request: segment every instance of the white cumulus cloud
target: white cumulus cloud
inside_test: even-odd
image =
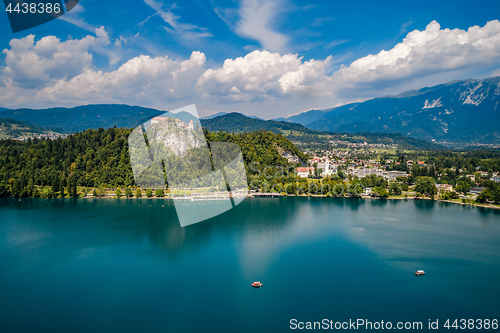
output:
[[[442,29],[436,21],[431,22],[423,31],[416,30],[409,33],[403,41],[388,51],[382,50],[378,54],[366,56],[355,61],[347,67],[341,69],[333,75],[335,81],[354,87],[358,84],[372,83],[376,84],[381,81],[395,81],[424,76],[437,73],[483,66],[490,66],[500,59],[500,23],[497,19],[489,22],[483,27],[476,26],[470,27],[467,31],[459,29]]]
[[[12,39],[9,44],[11,49],[4,49],[5,59],[6,66],[2,70],[3,74],[12,79],[14,85],[24,88],[38,88],[51,83],[56,79],[71,78],[79,74],[92,64],[93,56],[88,52],[89,48],[110,44],[107,32],[102,27],[95,30],[96,37],[89,35],[82,39],[72,39],[62,42],[54,36],[46,36],[35,42],[35,35],[30,35],[20,39]]]
[[[209,69],[198,79],[197,86],[206,96],[210,95],[224,97],[231,101],[247,101],[265,98],[269,96],[275,97],[298,91],[311,91],[316,87],[320,93],[319,87],[324,85],[323,80],[328,79],[325,73],[328,68],[331,56],[324,60],[312,60],[304,62],[297,54],[287,54],[282,56],[278,53],[272,53],[268,51],[253,51],[245,56],[226,60],[220,69]]]
[[[53,87],[47,87],[39,92],[36,97],[38,101],[54,101],[71,99],[80,103],[93,102],[108,102],[129,103],[145,105],[151,105],[153,101],[171,102],[192,96],[192,84],[201,74],[204,70],[202,66],[206,62],[205,54],[196,51],[192,53],[189,59],[182,61],[171,59],[167,56],[153,58],[142,55],[129,60],[115,71],[105,72],[88,69],[69,80],[61,79]]]
[[[422,31],[414,30],[391,49],[368,55],[334,71],[335,62],[331,56],[321,59],[306,60],[297,54],[255,50],[243,56],[225,60],[222,65],[207,66],[205,54],[199,51],[193,51],[188,59],[173,59],[168,56],[153,57],[140,55],[126,61],[116,70],[104,71],[92,66],[92,52],[97,52],[111,42],[104,28],[97,29],[94,36],[62,41],[51,35],[36,41],[33,35],[10,41],[10,49],[5,49],[5,64],[0,73],[0,106],[18,105],[22,106],[73,105],[92,103],[123,103],[168,109],[181,103],[198,103],[219,111],[235,111],[234,106],[221,106],[232,103],[238,103],[237,110],[253,110],[258,103],[261,116],[266,117],[266,112],[278,109],[285,115],[313,107],[326,107],[355,100],[359,100],[445,82],[450,80],[471,77],[480,72],[499,75],[498,66],[500,59],[500,22],[494,19],[483,27],[473,26],[466,30],[456,29],[443,29],[434,20]]]
[[[409,33],[403,40],[388,51],[383,50],[376,54],[362,57],[332,73],[328,70],[333,61],[331,57],[321,60],[304,61],[296,54],[282,55],[265,51],[255,51],[237,59],[227,59],[220,69],[208,69],[198,81],[198,87],[202,87],[204,94],[216,96],[219,101],[231,101],[236,102],[262,100],[269,97],[298,95],[327,96],[335,98],[362,98],[375,97],[379,93],[397,93],[401,87],[399,83],[439,75],[445,77],[446,73],[457,71],[464,73],[471,70],[494,66],[500,59],[500,22],[496,20],[487,23],[484,27],[474,26],[467,30],[455,29],[442,29],[436,21],[431,22],[423,31],[416,30]]]

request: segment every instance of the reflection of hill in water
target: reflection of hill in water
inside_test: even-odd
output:
[[[22,222],[12,230],[12,234],[23,233],[29,230],[35,230],[39,234],[50,232],[51,241],[63,243],[61,256],[71,256],[83,248],[108,249],[116,251],[125,243],[148,242],[157,250],[158,255],[168,260],[200,252],[213,237],[243,237],[249,233],[264,234],[268,232],[278,232],[288,224],[293,214],[293,204],[284,206],[285,211],[270,209],[278,200],[246,200],[235,208],[207,221],[181,229],[172,201],[160,199],[96,199],[92,200],[82,199],[17,199],[5,198],[0,200],[0,208],[9,207],[27,211],[34,216],[48,212],[43,219],[39,219],[35,222]],[[268,214],[266,218],[249,214],[252,211],[264,211]]]

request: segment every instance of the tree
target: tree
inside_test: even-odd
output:
[[[435,186],[434,179],[430,177],[424,176],[416,178],[416,182],[415,191],[420,193],[424,193],[430,197],[434,197],[437,193],[437,187]]]
[[[349,184],[347,191],[351,196],[355,197],[359,197],[363,192],[363,187],[359,181],[352,182],[354,183]]]
[[[140,189],[139,188],[136,190],[135,197],[138,198],[142,197],[142,193]]]
[[[372,194],[373,192],[376,196],[384,198],[388,197],[389,195],[388,191],[384,188],[386,187],[377,187],[379,186],[372,188]]]
[[[165,195],[163,189],[156,189],[155,192],[155,196],[158,197],[164,197]]]
[[[122,194],[122,192],[120,188],[117,188],[115,192],[115,194],[116,198],[120,198]]]
[[[78,194],[76,181],[75,177],[71,176],[70,175],[69,182],[69,189],[68,187],[69,192],[69,196],[73,198],[78,197]]]
[[[128,186],[125,190],[125,195],[127,198],[131,198],[133,195],[132,189],[129,187]]]
[[[58,172],[55,172],[52,179],[52,188],[51,188],[53,193],[55,194],[60,191],[61,184],[60,183],[60,177]]]
[[[394,182],[390,184],[390,193],[393,195],[400,195],[402,193],[402,189],[400,185],[398,183]]]
[[[86,197],[90,191],[90,189],[88,188],[82,188],[81,190],[83,194],[84,197]]]
[[[152,189],[147,189],[146,192],[146,196],[149,198],[153,196],[153,194]]]
[[[489,180],[487,180],[483,183],[486,187],[477,197],[476,201],[479,202],[484,203],[488,201],[492,202],[496,204],[500,203],[500,184]]]
[[[4,182],[0,182],[0,197],[9,195],[9,187]]]

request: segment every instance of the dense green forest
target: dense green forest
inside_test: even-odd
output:
[[[0,140],[0,195],[27,196],[38,196],[38,186],[51,186],[52,196],[59,192],[65,187],[70,188],[69,195],[76,196],[76,186],[96,187],[101,186],[128,186],[134,184],[128,155],[127,138],[131,130],[112,128],[107,130],[90,130],[72,135],[64,139],[60,138],[56,140],[35,139],[24,142],[9,140]]]
[[[0,195],[25,196],[40,196],[40,187],[50,187],[48,196],[66,195],[77,196],[77,186],[100,188],[130,187],[135,185],[134,178],[131,167],[128,146],[128,138],[132,129],[112,128],[104,130],[103,128],[96,130],[91,129],[71,135],[64,139],[51,140],[35,139],[24,142],[9,140],[0,140]],[[280,155],[277,147],[297,155],[304,160],[308,158],[282,135],[264,131],[249,133],[230,134],[223,132],[204,132],[208,142],[231,142],[241,146],[248,178],[265,171],[269,172],[270,165],[274,168],[285,167],[295,168],[287,160]]]

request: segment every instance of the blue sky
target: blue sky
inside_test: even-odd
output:
[[[410,2],[392,1],[318,2],[275,0],[205,1],[198,0],[170,2],[158,0],[119,1],[119,6],[113,1],[82,0],[72,11],[61,18],[28,30],[12,34],[3,6],[0,15],[0,90],[0,106],[11,108],[28,107],[38,108],[99,103],[119,103],[152,107],[167,110],[195,103],[203,115],[224,111],[237,111],[266,118],[285,116],[313,108],[324,108],[460,79],[500,75],[500,1],[428,1]]]

